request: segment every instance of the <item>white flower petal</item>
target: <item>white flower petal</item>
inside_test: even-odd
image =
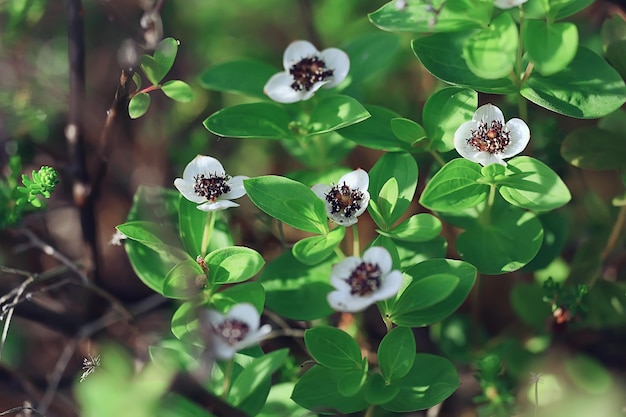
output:
[[[284,53],[283,58],[283,65],[288,74],[290,67],[305,58],[319,55],[319,52],[312,43],[304,40],[297,40],[288,45]]]
[[[385,300],[392,297],[397,294],[401,287],[403,282],[402,273],[398,270],[393,270],[385,276],[383,281],[379,290],[375,296],[377,301]]]
[[[494,5],[499,8],[502,9],[508,9],[522,4],[527,2],[527,0],[494,0]]]
[[[210,174],[214,174],[218,176],[224,176],[225,172],[223,167],[219,161],[213,157],[201,155],[197,155],[185,168],[183,172],[183,179],[189,183],[195,183],[195,177],[200,174],[207,176]]]
[[[354,270],[362,263],[361,259],[357,257],[352,256],[344,259],[337,264],[332,267],[330,281],[332,286],[339,290],[351,289],[349,285],[345,280],[349,278],[352,274]]]
[[[357,297],[351,296],[349,292],[341,291],[332,291],[327,296],[327,300],[330,306],[336,311],[349,312],[357,312],[363,310],[375,302],[371,297]]]
[[[224,210],[228,208],[234,207],[238,207],[240,205],[230,200],[218,200],[214,202],[206,202],[198,206],[197,205],[197,209],[207,212],[219,211]]]
[[[341,186],[344,182],[352,189],[358,189],[362,191],[367,191],[369,184],[369,176],[367,172],[362,169],[357,169],[346,174],[341,177],[338,183]]]
[[[489,103],[482,106],[478,108],[474,114],[473,121],[477,122],[480,121],[484,121],[490,124],[491,121],[498,120],[504,125],[505,121],[504,116],[501,110],[497,107]]]
[[[370,194],[366,191],[362,191],[363,196],[361,202],[360,201],[361,207],[357,210],[354,215],[355,218],[359,216],[364,213],[367,208],[368,205],[370,200]]]
[[[326,194],[331,190],[331,186],[324,184],[315,184],[315,185],[311,187],[311,189],[316,196],[325,201],[326,201]]]
[[[387,274],[391,270],[392,266],[392,258],[388,251],[384,247],[380,246],[373,246],[366,250],[363,254],[363,262],[366,262],[378,265],[380,269],[383,274]]]
[[[219,198],[220,200],[222,199],[227,200],[239,198],[246,194],[245,188],[242,182],[250,177],[244,176],[234,176],[228,182],[229,187],[230,185],[231,190],[227,193],[222,194]]]
[[[259,313],[253,305],[249,303],[239,303],[241,304],[236,304],[228,311],[227,316],[228,319],[235,320],[246,323],[248,325],[251,332],[256,332],[259,327],[260,320]]]
[[[323,87],[325,88],[331,88],[337,86],[345,79],[349,72],[350,66],[350,60],[348,55],[342,50],[335,48],[329,48],[324,50],[320,53],[320,57],[326,65],[326,67],[333,70],[333,77],[331,81]]]
[[[197,195],[194,190],[194,183],[189,183],[185,181],[181,178],[177,178],[174,182],[174,185],[185,198],[195,203],[201,203],[206,201],[206,198],[201,196]]]
[[[218,336],[214,335],[211,341],[211,346],[214,354],[217,359],[222,360],[231,360],[237,351],[236,346],[230,344]]]
[[[342,215],[339,213],[332,213],[330,212],[331,208],[330,204],[327,203],[327,214],[330,219],[339,224],[346,227],[351,226],[357,223],[358,219],[355,214],[353,217],[346,217]]]
[[[206,319],[206,320],[210,327],[215,328],[217,328],[224,320],[224,315],[223,315],[217,311],[212,309],[210,310],[203,310],[202,313],[205,316],[202,318]]]
[[[506,166],[507,164],[502,158],[502,156],[498,154],[491,154],[487,152],[478,152],[475,156],[477,162],[484,166],[494,164],[498,164]]]
[[[530,131],[527,125],[523,120],[516,118],[509,120],[504,127],[510,132],[510,137],[511,141],[500,155],[501,158],[510,158],[518,154],[524,150],[530,139]]]
[[[274,75],[268,80],[264,87],[264,93],[273,100],[280,103],[292,103],[303,100],[306,92],[305,90],[300,91],[296,91],[290,86],[293,82],[293,78],[288,72],[282,72]]]

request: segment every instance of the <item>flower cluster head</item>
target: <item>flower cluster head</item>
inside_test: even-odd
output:
[[[494,0],[494,5],[499,8],[502,9],[507,9],[512,8],[518,6],[527,2],[529,0]]]
[[[299,40],[291,43],[286,49],[283,56],[283,64],[285,71],[273,75],[264,86],[264,91],[272,100],[282,103],[292,103],[307,100],[321,87],[330,88],[337,86],[345,79],[349,71],[350,64],[348,54],[336,48],[329,48],[320,52],[309,41]]]
[[[359,217],[366,209],[370,200],[370,196],[367,190],[369,185],[369,177],[366,171],[358,169],[341,177],[339,181],[336,185],[317,184],[312,187],[312,191],[320,198],[325,201],[327,215],[330,219],[339,224],[345,226],[349,226],[357,223]]]
[[[329,293],[327,299],[331,307],[336,311],[351,312],[362,311],[373,303],[387,299],[397,294],[402,284],[402,275],[400,271],[392,269],[392,257],[384,247],[371,247],[363,253],[363,258],[347,257],[332,268],[330,281],[336,290]]]
[[[245,348],[255,345],[271,331],[271,326],[268,324],[260,326],[260,316],[256,309],[252,304],[246,303],[241,303],[235,305],[224,315],[215,310],[207,310],[203,311],[200,320],[206,330],[210,346],[216,358],[220,360],[228,360],[232,358],[236,352]]]
[[[197,208],[203,211],[209,212],[222,210],[240,205],[230,200],[241,197],[246,194],[242,181],[249,177],[243,176],[232,177],[226,174],[222,165],[217,159],[209,156],[197,155],[185,168],[183,174],[183,178],[177,178],[174,182],[175,187],[179,190],[186,199],[198,204]]]
[[[471,161],[479,163],[484,166],[496,163],[503,165],[508,165],[504,160],[513,157],[524,150],[530,139],[530,131],[527,125],[523,120],[516,118],[512,119],[505,123],[504,115],[499,108],[491,104],[486,104],[477,109],[471,121],[463,123],[454,134],[454,144],[457,151],[461,156]]]

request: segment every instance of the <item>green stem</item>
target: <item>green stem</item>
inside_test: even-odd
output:
[[[393,326],[393,324],[389,316],[384,315],[382,318],[384,323],[386,327],[387,333],[388,333],[392,330]]]
[[[375,405],[370,405],[366,411],[364,415],[364,417],[373,417],[374,415],[374,413]]]
[[[442,166],[444,166],[446,163],[437,151],[430,151],[430,153],[437,162]]]
[[[344,259],[346,257],[342,250],[338,247],[340,246],[336,246],[334,250],[334,251],[340,260]]]
[[[490,189],[487,202],[483,211],[479,216],[479,220],[482,225],[488,225],[490,222],[490,216],[491,210],[495,200],[495,193],[497,186],[494,184],[490,184]]]
[[[527,101],[521,94],[521,89],[527,75],[522,76],[523,41],[524,12],[522,5],[519,5],[519,11],[520,23],[518,45],[516,59],[515,84],[518,95],[518,109],[519,117],[523,120],[527,120],[528,113],[527,108]]]
[[[208,247],[214,226],[215,222],[215,217],[214,212],[209,212],[207,215],[207,219],[204,228],[201,247],[201,256],[205,257],[208,251]]]
[[[617,219],[614,225],[606,245],[601,255],[601,260],[604,261],[612,250],[617,242],[621,234],[624,224],[626,220],[626,206],[621,206]]]
[[[224,376],[222,399],[226,399],[230,388],[230,384],[232,375],[234,360],[235,359],[231,359],[227,364]]]
[[[357,223],[356,223],[352,225],[353,237],[353,246],[352,255],[355,256],[360,256],[360,244],[358,228]]]

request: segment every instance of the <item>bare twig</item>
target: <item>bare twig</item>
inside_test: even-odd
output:
[[[79,268],[77,264],[52,246],[42,240],[33,232],[27,228],[20,228],[20,232],[28,237],[33,246],[38,248],[48,255],[53,257],[62,263],[78,275],[81,280],[85,284],[89,282],[89,279],[85,273]]]
[[[0,412],[0,416],[3,416],[18,412],[25,411],[27,410],[39,416],[45,417],[45,414],[44,414],[36,409],[28,406],[20,406],[9,409],[3,412]]]
[[[6,306],[2,306],[0,312],[0,317],[4,315],[6,308],[6,316],[4,325],[3,330],[0,341],[0,358],[1,360],[10,324],[14,313],[15,307],[26,288],[29,285],[34,281],[34,277],[29,277],[19,286],[16,292],[12,303]]]

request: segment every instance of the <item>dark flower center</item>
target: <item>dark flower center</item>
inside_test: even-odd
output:
[[[215,328],[217,334],[225,340],[231,345],[233,345],[243,340],[249,332],[250,328],[247,323],[234,319],[226,319]]]
[[[345,280],[349,285],[351,289],[350,291],[352,295],[358,294],[360,296],[364,296],[375,292],[380,288],[382,272],[378,265],[367,262],[363,262],[356,267],[349,278]]]
[[[471,136],[466,142],[478,151],[487,152],[491,154],[497,154],[503,152],[505,148],[511,141],[510,132],[504,128],[503,123],[497,120],[493,120],[489,125],[487,122],[480,122],[477,129],[471,131]]]
[[[296,91],[300,91],[304,90],[309,91],[316,82],[323,81],[330,77],[332,78],[334,70],[326,67],[326,63],[317,56],[304,58],[290,67],[289,72],[293,77],[294,81],[291,85],[291,88]]]
[[[325,196],[326,201],[331,204],[331,214],[339,214],[344,217],[349,218],[355,215],[355,214],[361,207],[361,203],[363,199],[363,193],[359,190],[350,188],[345,182],[341,185],[334,185],[331,189]]]
[[[227,181],[231,178],[228,176],[219,176],[213,173],[212,173],[207,176],[200,174],[194,177],[195,182],[194,191],[198,196],[204,197],[209,201],[214,201],[223,194],[230,192],[231,188]]]

